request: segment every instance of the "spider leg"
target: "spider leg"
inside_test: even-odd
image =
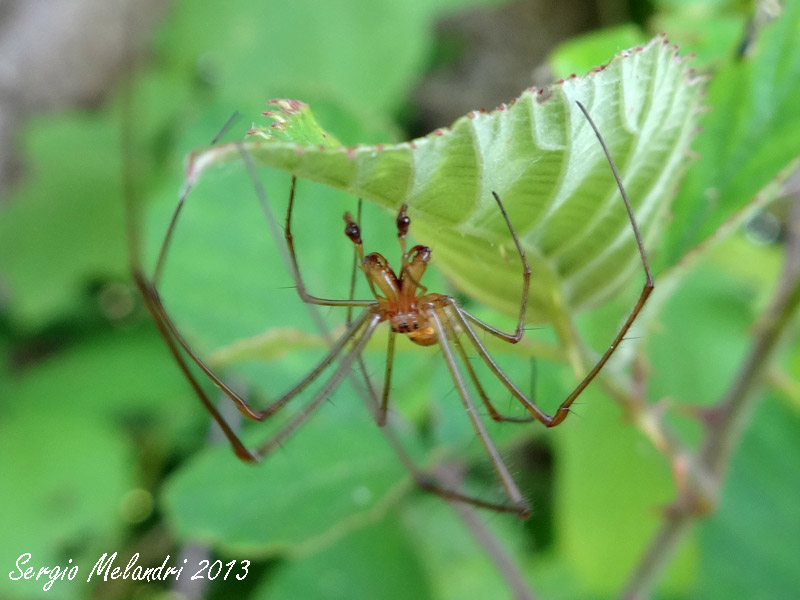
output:
[[[465,349],[452,325],[449,316],[442,321],[447,330],[447,333],[457,351],[466,370],[485,407],[494,421],[501,422],[512,422],[519,423],[530,422],[536,419],[532,416],[524,417],[511,417],[505,416],[498,412],[492,403],[475,372],[467,355]]]
[[[152,314],[157,312],[159,322],[169,333],[172,339],[177,342],[190,358],[217,387],[230,399],[234,402],[241,413],[251,420],[262,421],[273,415],[301,392],[323,372],[343,349],[350,339],[354,337],[372,312],[368,309],[363,311],[331,348],[323,359],[298,383],[281,397],[275,400],[262,410],[256,410],[221,380],[214,372],[193,350],[179,331],[163,306],[156,288],[146,281],[140,275],[137,279],[137,285],[144,296],[149,299],[149,308]]]
[[[314,296],[308,293],[300,272],[293,241],[293,235],[291,231],[291,223],[293,211],[297,177],[292,176],[289,200],[285,224],[285,237],[287,246],[289,251],[293,279],[295,282],[297,291],[302,301],[311,304],[329,306],[343,306],[347,307],[368,306],[374,304],[375,300],[357,300],[327,299]]]
[[[532,416],[549,427],[553,418],[548,415],[538,408],[508,377],[492,357],[485,346],[471,326],[468,318],[470,314],[460,307],[454,299],[450,298],[448,305],[459,324],[479,355],[490,370],[512,394],[516,398],[522,403]]]
[[[391,427],[385,427],[383,431],[391,447],[401,462],[411,475],[417,487],[424,491],[435,495],[446,500],[468,504],[476,507],[489,509],[499,512],[515,513],[524,519],[530,515],[529,506],[524,501],[518,506],[509,505],[492,502],[451,489],[446,486],[433,474],[427,472],[418,466],[400,441]],[[374,394],[367,402],[371,409],[375,409],[376,405]]]
[[[504,463],[499,452],[490,437],[487,430],[478,413],[459,370],[451,347],[447,329],[443,323],[449,316],[440,309],[432,308],[426,314],[433,323],[438,337],[438,341],[453,381],[466,410],[468,416],[489,457],[497,475],[505,490],[507,496],[511,502],[511,506],[505,506],[504,510],[511,512],[516,512],[525,519],[530,513],[530,507],[522,495]]]
[[[470,321],[491,333],[496,333],[494,329],[468,313],[452,299],[449,304],[467,335],[486,364],[509,390],[529,411],[537,419],[549,427],[558,426],[566,417],[574,401],[592,381],[612,356],[644,306],[654,287],[654,282],[640,232],[629,200],[614,162],[600,133],[584,106],[577,102],[599,141],[609,164],[623,200],[631,225],[641,260],[646,276],[646,280],[637,302],[607,349],[584,378],[559,406],[552,416],[546,414],[520,390],[513,383],[492,358],[483,344],[469,325]]]
[[[382,426],[384,434],[393,450],[421,490],[438,496],[446,500],[464,503],[481,508],[485,508],[499,512],[509,512],[518,514],[522,518],[527,518],[530,513],[530,509],[526,501],[522,497],[504,466],[502,467],[511,482],[513,489],[518,491],[515,496],[508,494],[510,498],[518,497],[520,500],[513,505],[509,505],[487,501],[449,488],[442,484],[435,475],[426,472],[417,465],[396,435],[391,427],[383,427],[386,422],[386,410],[389,396],[391,368],[394,352],[392,339],[396,336],[390,331],[389,349],[387,351],[387,368],[383,391],[380,403],[372,381],[367,372],[362,357],[359,353],[358,359],[361,370],[361,375],[366,384],[366,392],[361,394],[364,401],[368,408],[374,415],[377,423]]]
[[[521,261],[523,274],[523,282],[519,313],[517,326],[513,334],[505,332],[484,322],[468,313],[464,313],[469,320],[492,335],[510,343],[516,343],[520,341],[524,334],[524,329],[530,285],[531,269],[521,243],[512,224],[505,208],[497,193],[493,191],[492,194],[496,202],[510,234],[514,242]]]
[[[256,456],[262,457],[268,454],[277,447],[290,436],[311,417],[326,401],[348,373],[351,367],[356,360],[361,358],[362,351],[374,332],[381,319],[380,314],[364,311],[369,318],[365,327],[355,339],[353,347],[342,359],[324,387],[317,392],[313,399],[271,438],[257,449]],[[360,325],[364,322],[365,317],[361,316],[356,322]]]
[[[377,411],[376,422],[382,428],[386,423],[393,367],[394,356],[396,335],[394,331],[389,331],[387,346],[386,363],[383,387],[380,404]]]
[[[177,344],[171,329],[164,321],[164,311],[156,297],[151,294],[153,289],[145,279],[140,271],[135,270],[133,274],[135,282],[144,300],[145,306],[150,314],[176,363],[196,394],[212,417],[221,429],[231,445],[237,457],[246,462],[254,462],[258,461],[257,455],[251,453],[223,418],[207,395],[190,369],[179,349],[179,341]]]
[[[156,290],[156,283],[160,279],[168,249],[179,217],[192,186],[187,186],[174,210],[160,250],[154,271],[153,282],[148,281],[142,264],[139,232],[138,228],[139,216],[135,203],[131,173],[127,169],[124,174],[126,222],[126,230],[129,264],[133,280],[143,300],[145,307],[153,320],[170,353],[197,396],[229,441],[237,457],[246,462],[255,462],[259,458],[249,451],[224,419],[203,389],[181,353],[180,348],[186,349],[190,357],[197,362],[196,357],[186,345],[175,329],[166,313]],[[239,115],[235,112],[212,140],[213,145]],[[123,127],[123,144],[128,144],[130,135],[126,127]],[[232,393],[226,386],[227,391]]]
[[[163,239],[152,277],[152,283],[154,287],[159,283],[162,275],[167,253],[180,215],[193,186],[189,184],[184,189],[170,219],[166,233]],[[240,117],[237,110],[229,118],[211,141],[210,146],[216,144],[219,140],[230,127]]]

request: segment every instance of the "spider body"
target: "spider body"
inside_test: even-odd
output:
[[[405,252],[405,237],[410,225],[410,219],[407,215],[407,207],[404,203],[400,209],[397,219],[398,235],[403,251],[401,268],[398,275],[386,259],[380,253],[371,253],[364,256],[359,226],[352,219],[348,212],[343,216],[346,223],[345,233],[354,244],[360,260],[359,267],[364,274],[376,301],[372,310],[380,317],[380,321],[389,321],[392,332],[406,335],[409,340],[421,346],[429,346],[437,343],[438,337],[426,314],[433,306],[442,304],[442,294],[428,293],[426,288],[420,283],[432,254],[430,247],[420,245],[414,246],[409,252]]]

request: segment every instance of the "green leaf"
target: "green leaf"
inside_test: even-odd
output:
[[[267,141],[274,141],[295,142],[299,144],[317,145],[330,148],[341,146],[340,142],[325,132],[319,125],[306,104],[296,100],[288,100],[274,99],[266,102],[270,109],[261,113],[272,121],[269,126],[255,127],[247,132],[250,137],[257,139],[263,139]]]
[[[32,159],[31,170],[37,176],[29,178],[0,211],[0,274],[10,291],[10,308],[13,317],[29,327],[40,326],[54,314],[75,309],[89,281],[105,277],[122,277],[126,271],[122,208],[118,200],[121,196],[119,154],[108,149],[120,146],[113,122],[96,116],[74,116],[55,120],[38,120],[28,131],[26,154]],[[80,169],[72,161],[80,156]]]
[[[556,517],[561,547],[584,591],[607,597],[620,589],[649,539],[657,529],[661,517],[660,510],[670,502],[674,494],[668,466],[661,455],[648,445],[641,443],[641,434],[619,419],[617,408],[604,401],[597,391],[590,388],[581,397],[581,403],[577,410],[580,417],[565,426],[556,438],[559,454],[556,507],[558,511]],[[684,593],[693,574],[690,554],[682,553],[673,562],[674,573],[664,585],[673,593]]]
[[[26,371],[24,375],[8,382],[4,390],[7,396],[15,400],[15,410],[28,406],[38,406],[48,410],[63,407],[63,398],[71,398],[71,407],[76,411],[94,416],[95,420],[121,420],[146,417],[148,424],[155,419],[177,446],[187,442],[187,433],[204,421],[205,415],[197,410],[200,406],[185,381],[171,361],[169,355],[157,333],[148,328],[95,335],[69,349],[54,356]]]
[[[265,3],[261,0],[241,0],[233,7],[227,3],[183,1],[175,5],[158,46],[176,77],[196,73],[216,87],[216,91],[229,105],[244,108],[243,103],[261,104],[267,89],[273,95],[300,95],[357,107],[361,115],[385,115],[397,110],[425,66],[425,57],[434,39],[426,33],[443,10],[465,5],[493,4],[497,0],[409,0],[401,3],[385,2],[365,4],[362,0],[340,0],[336,2],[319,2],[315,0],[298,0],[291,2]]]
[[[330,405],[295,434],[290,443],[257,466],[246,465],[236,460],[227,446],[204,451],[172,477],[167,485],[163,499],[170,521],[182,537],[205,541],[244,553],[270,554],[301,546],[312,548],[323,547],[348,532],[378,519],[406,488],[406,471],[382,437],[381,433],[360,405],[355,407],[362,416],[346,417]],[[259,423],[260,441],[270,433]]]
[[[380,522],[360,529],[322,551],[280,565],[271,576],[265,585],[260,586],[253,595],[254,600],[261,600],[293,598],[323,598],[327,600],[404,600],[410,598],[422,600],[432,597],[418,554],[418,549],[397,521],[387,518]],[[387,585],[387,582],[397,582],[397,585]]]
[[[401,517],[413,540],[417,553],[422,560],[436,599],[441,600],[454,600],[466,598],[510,598],[507,582],[494,564],[487,558],[486,551],[451,506],[432,496],[420,496],[406,507]],[[483,519],[484,513],[472,513],[473,517],[485,527],[514,561],[518,562],[525,544],[522,530],[517,519]]]
[[[676,181],[685,167],[698,111],[699,85],[688,76],[688,67],[660,37],[645,47],[622,53],[584,78],[572,78],[553,87],[550,97],[537,90],[527,90],[513,103],[488,114],[473,112],[455,122],[452,127],[404,144],[329,148],[268,140],[245,141],[245,146],[255,162],[329,185],[394,210],[403,202],[409,205],[416,237],[432,245],[437,263],[466,292],[511,314],[517,310],[521,276],[510,237],[490,193],[495,190],[502,198],[533,265],[535,282],[529,304],[529,319],[551,319],[565,310],[591,307],[614,293],[641,269],[629,223],[610,170],[595,136],[574,101],[580,100],[587,106],[617,161],[648,244],[653,245],[661,233]],[[224,144],[196,152],[190,160],[189,183],[212,165],[241,160],[238,144]]]
[[[129,450],[109,426],[90,413],[81,413],[68,406],[43,408],[29,402],[24,411],[18,411],[0,421],[0,471],[3,481],[3,492],[0,496],[0,531],[4,532],[0,557],[6,573],[0,580],[0,589],[4,598],[63,597],[85,597],[85,581],[56,582],[49,593],[41,590],[45,581],[13,581],[8,576],[20,555],[27,552],[32,555],[27,567],[79,566],[82,573],[108,544],[120,543],[116,532],[122,521],[121,507],[124,494],[133,487],[132,472]]]
[[[701,545],[700,570],[703,574],[695,596],[711,600],[739,598],[788,598],[794,596],[800,587],[800,573],[797,568],[797,558],[800,554],[800,504],[796,501],[800,494],[800,474],[786,459],[800,455],[800,421],[794,413],[771,398],[766,398],[754,414],[750,426],[733,458],[718,510],[699,526],[699,538]]]
[[[27,162],[27,178],[0,208],[0,284],[8,289],[10,315],[20,328],[37,329],[76,309],[83,302],[91,285],[103,280],[124,278],[128,273],[124,237],[121,175],[122,162],[119,106],[111,106],[93,113],[40,117],[31,120],[24,135],[24,149]],[[139,148],[140,175],[151,175],[170,160],[154,139],[169,138],[170,117],[182,109],[187,90],[174,82],[151,73],[146,80],[139,82],[132,93],[137,103],[151,112],[132,126],[139,135],[148,136],[148,145]]]
[[[675,203],[673,225],[669,228],[662,257],[663,263],[672,264],[690,248],[709,235],[735,211],[745,206],[800,154],[800,55],[800,1],[786,2],[783,15],[760,31],[751,54],[739,59],[732,56],[712,80],[708,90],[708,103],[713,109],[703,121],[703,130],[694,147],[703,159],[690,167]]]
[[[733,48],[740,43],[746,22],[746,16],[743,12],[731,13],[724,11],[692,11],[690,6],[688,11],[675,14],[658,14],[651,25],[658,30],[669,32],[670,39],[687,49],[691,49],[696,56],[692,62],[696,69],[705,71],[718,68],[721,62],[726,62]]]
[[[548,59],[554,78],[565,78],[574,73],[584,73],[590,71],[596,64],[598,57],[611,56],[625,49],[647,42],[647,37],[640,28],[632,24],[625,24],[620,26],[598,30],[566,41],[560,44]]]
[[[10,569],[20,554],[31,552],[31,567],[63,565],[70,559],[86,574],[99,556],[113,546],[122,551],[123,528],[130,526],[127,493],[141,488],[146,480],[163,467],[163,458],[195,442],[206,418],[185,382],[170,360],[161,340],[150,328],[97,333],[15,374],[0,371],[0,399],[6,402],[0,422],[0,470],[3,482],[0,498],[0,528],[4,540],[0,561]],[[19,582],[0,577],[0,593],[6,598],[54,597],[59,598],[86,598],[87,582],[79,576],[74,582],[58,581],[49,592],[42,592],[43,582]],[[137,452],[147,457],[146,463],[137,465],[133,457]]]

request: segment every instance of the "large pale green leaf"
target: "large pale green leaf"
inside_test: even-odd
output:
[[[585,103],[616,159],[648,244],[652,245],[662,229],[677,180],[687,164],[687,153],[697,121],[700,85],[690,76],[688,67],[662,37],[647,45],[622,53],[584,77],[573,77],[554,86],[547,92],[529,89],[513,102],[490,113],[472,112],[450,126],[413,141],[394,145],[343,147],[326,142],[318,145],[300,144],[271,135],[276,125],[255,128],[244,145],[257,164],[276,168],[338,188],[391,209],[408,203],[417,238],[431,245],[439,265],[467,292],[513,314],[520,294],[520,264],[513,254],[513,244],[490,194],[493,190],[501,196],[533,263],[535,281],[528,318],[552,318],[558,311],[591,307],[617,290],[639,269],[631,228],[608,165],[594,134],[574,101]],[[241,160],[240,144],[232,143],[197,151],[190,160],[189,182],[212,165]],[[309,118],[305,105],[286,100],[280,104],[283,119]]]

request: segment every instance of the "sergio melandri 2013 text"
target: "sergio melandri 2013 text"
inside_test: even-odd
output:
[[[119,554],[115,551],[112,555],[105,553],[97,560],[85,581],[91,582],[93,578],[107,580],[124,579],[153,582],[158,581],[179,580],[188,561],[184,558],[182,566],[169,565],[170,555],[167,555],[160,566],[146,567],[138,564],[140,556],[138,552],[133,555],[124,567],[114,565]],[[9,578],[14,581],[25,580],[45,581],[42,587],[47,592],[57,581],[74,580],[81,569],[70,558],[65,566],[44,566],[40,567],[26,566],[32,559],[31,553],[25,552],[17,558],[14,571],[9,572]],[[224,564],[220,559],[213,562],[204,559],[200,561],[191,576],[191,580],[200,579],[214,580],[221,576],[226,581],[230,575],[241,581],[247,577],[250,564],[250,560],[232,560]]]

